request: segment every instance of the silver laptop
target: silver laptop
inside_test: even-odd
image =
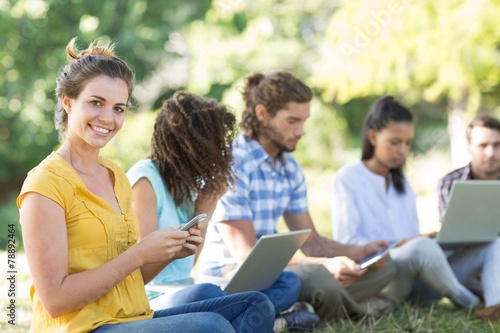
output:
[[[289,262],[295,253],[302,245],[309,236],[311,229],[304,229],[295,231],[266,235],[262,236],[258,241],[248,256],[225,287],[224,291],[230,294],[247,291],[260,291],[269,288],[277,279]]]
[[[206,277],[184,280],[172,283],[159,285],[147,285],[147,290],[154,292],[174,292],[184,288],[189,284],[207,282],[219,285],[229,294],[248,291],[260,291],[269,288],[278,278],[293,256],[306,240],[311,232],[311,229],[300,230],[267,235],[262,236],[258,241],[248,256],[229,281],[221,277]]]
[[[438,243],[444,248],[448,248],[477,245],[487,243],[494,240],[499,236],[500,230],[500,181],[468,180],[470,181],[458,181],[454,183],[452,188],[448,206],[443,221],[442,225],[437,237]]]

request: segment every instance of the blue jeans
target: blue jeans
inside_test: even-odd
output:
[[[163,309],[194,302],[223,296],[228,295],[219,286],[208,283],[203,283],[187,287],[173,294],[166,294],[158,297],[150,301],[150,304],[153,309]],[[275,311],[275,316],[279,316],[281,312],[289,308],[298,300],[301,290],[301,281],[295,273],[286,271],[281,273],[276,282],[269,288],[260,292],[267,295],[273,304]]]
[[[154,312],[153,318],[148,320],[141,320],[127,323],[115,324],[106,324],[92,331],[94,333],[111,333],[132,332],[136,333],[157,332],[215,332],[239,332],[243,333],[258,332],[273,332],[274,318],[273,306],[267,296],[258,292],[246,292],[183,305]]]

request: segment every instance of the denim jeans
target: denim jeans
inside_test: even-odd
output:
[[[248,333],[273,332],[274,316],[274,309],[268,297],[259,292],[246,292],[183,305],[154,312],[154,317],[150,319],[118,324],[106,324],[92,331],[94,333],[111,333],[132,332],[136,333],[157,332],[191,332],[195,333],[202,332],[235,332]]]
[[[203,283],[187,287],[173,294],[166,294],[153,299],[150,302],[152,309],[163,309],[194,302],[223,296],[228,295],[219,286],[208,283]],[[265,290],[260,291],[269,297],[274,306],[275,316],[279,316],[281,312],[289,308],[298,300],[301,290],[301,281],[295,273],[289,272],[283,272],[272,286]]]

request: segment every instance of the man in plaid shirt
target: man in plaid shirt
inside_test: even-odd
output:
[[[379,262],[378,267],[361,270],[355,262],[387,245],[385,241],[375,241],[362,246],[341,244],[329,238],[319,235],[315,228],[308,210],[306,182],[300,166],[290,153],[304,134],[304,124],[310,113],[311,89],[288,72],[276,72],[265,75],[257,73],[247,76],[243,95],[246,107],[240,124],[244,132],[235,140],[233,152],[235,160],[235,184],[219,201],[208,230],[205,247],[201,254],[198,272],[210,275],[222,275],[245,260],[260,236],[277,233],[276,225],[281,216],[290,230],[311,229],[311,233],[301,249],[305,256],[294,257],[288,267],[302,279],[302,290],[299,300],[310,303],[322,320],[330,320],[347,315],[364,316],[367,312],[366,303],[362,303],[378,293],[396,274],[395,264],[389,259]],[[386,298],[386,302],[370,302],[380,313],[396,306]]]
[[[472,180],[491,180],[500,179],[500,121],[490,116],[483,115],[475,118],[469,125],[467,129],[468,150],[471,155],[471,162],[465,166],[454,171],[444,176],[439,183],[439,210],[442,221],[447,207],[452,186],[455,181]],[[481,273],[481,291],[485,301],[485,308],[476,312],[477,318],[485,320],[500,320],[500,240],[498,239],[486,246],[477,246],[462,249],[451,254],[448,258],[451,266],[460,282],[465,284],[472,279],[475,274]]]

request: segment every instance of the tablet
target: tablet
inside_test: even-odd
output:
[[[388,246],[383,248],[377,252],[374,253],[360,260],[358,263],[361,269],[364,269],[368,267],[382,259],[389,251],[391,249],[397,245],[399,241],[392,241]]]

